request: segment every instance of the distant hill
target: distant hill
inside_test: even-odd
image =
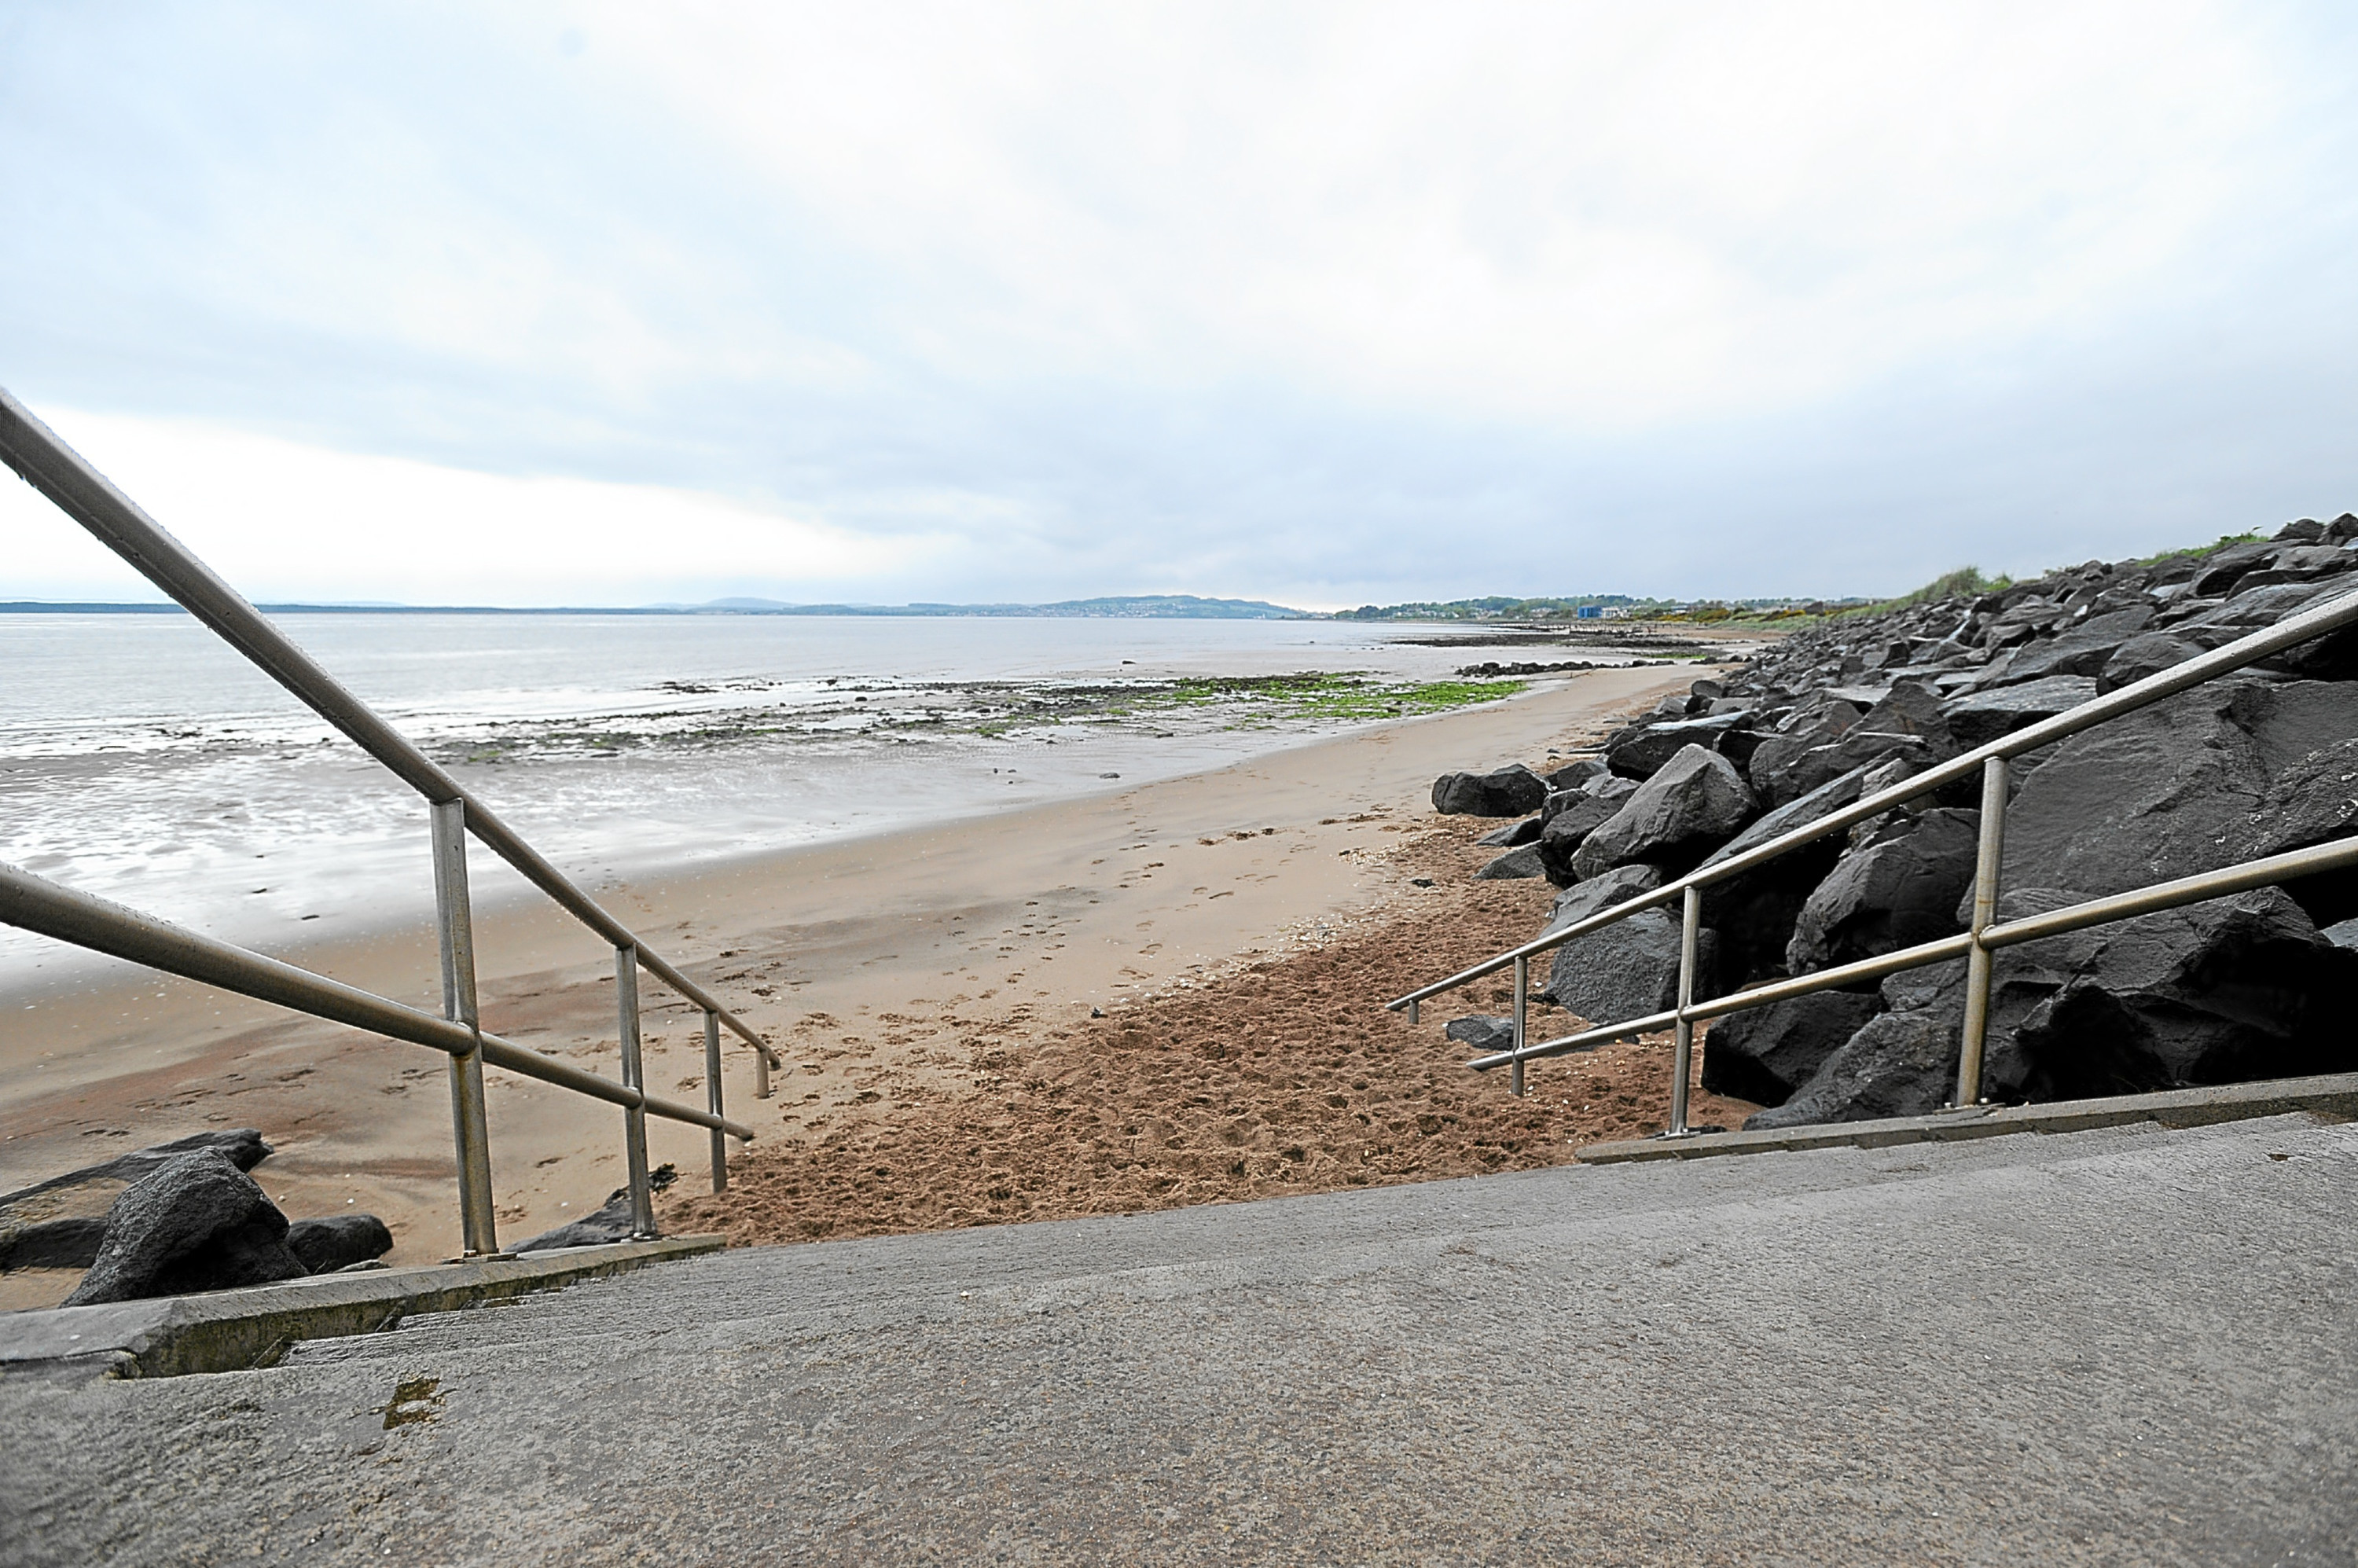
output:
[[[1570,598],[1517,598],[1496,596],[1444,601],[1420,601],[1384,606],[1370,605],[1336,612],[1334,620],[1368,622],[1402,621],[1515,621],[1577,619],[1582,609],[1588,609],[1593,616],[1603,607],[1653,608],[1659,601],[1614,594]]]
[[[670,607],[692,612],[859,616],[1043,618],[1206,619],[1301,620],[1324,618],[1314,613],[1260,601],[1201,598],[1190,595],[1112,596],[1036,604],[997,603],[968,604],[919,602],[897,606],[839,604],[793,604],[760,599],[727,598],[695,606]]]
[[[1309,620],[1325,618],[1317,614],[1260,601],[1200,598],[1187,595],[1117,596],[1041,604],[968,604],[921,603],[894,606],[843,604],[792,604],[763,599],[728,598],[699,604],[664,604],[633,607],[508,607],[460,605],[420,606],[386,603],[265,603],[257,608],[277,613],[671,615],[692,614],[739,614],[813,616]],[[85,602],[0,600],[0,613],[181,613],[179,605],[168,602]]]

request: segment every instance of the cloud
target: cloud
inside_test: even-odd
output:
[[[585,602],[628,589],[586,553],[543,547],[557,511],[678,507],[699,496],[738,521],[679,529],[718,591],[796,596],[805,538],[835,540],[828,579],[886,598],[1015,598],[1170,589],[1333,603],[1466,591],[1813,592],[1898,588],[1966,558],[2005,568],[2168,543],[2358,501],[2347,259],[2358,236],[2351,25],[2330,7],[2083,3],[1887,6],[1804,1],[1790,5],[679,5],[350,6],[297,15],[230,4],[21,10],[0,34],[0,134],[22,152],[0,175],[0,380],[36,406],[114,417],[128,452],[189,423],[279,439],[284,463],[402,460],[473,486],[487,560],[519,538],[500,589]],[[223,513],[221,545],[279,570],[263,516]],[[492,481],[542,487],[503,509]],[[0,591],[30,591],[20,557]]]
[[[759,511],[717,495],[562,477],[484,474],[399,458],[339,452],[208,424],[65,411],[45,421],[245,596],[260,600],[387,600],[399,602],[621,605],[723,597],[750,580],[807,600],[839,596],[891,579],[921,550],[956,547],[947,538],[875,539],[810,520]],[[36,492],[10,477],[0,509],[11,543],[11,578],[49,589],[44,597],[156,598],[157,593]]]

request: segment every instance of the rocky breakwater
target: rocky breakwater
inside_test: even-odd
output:
[[[2143,562],[2092,563],[1985,593],[1934,599],[1813,626],[1728,676],[1703,680],[1611,736],[1597,755],[1543,776],[1513,767],[1518,787],[1480,791],[1488,813],[1531,812],[1490,836],[1509,851],[1482,874],[1544,876],[1563,888],[1549,919],[1557,927],[1624,903],[1697,867],[1718,863],[1997,738],[2358,589],[2358,514],[2295,523],[2276,536]],[[2011,1102],[2122,1093],[2358,1068],[2358,1036],[2345,1008],[2358,989],[2358,875],[2335,872],[2008,949],[1996,957],[1983,1092]],[[2014,760],[2009,784],[2001,919],[2358,834],[2358,630],[2342,630]],[[1698,996],[1822,970],[1962,932],[1969,920],[1981,802],[1978,780],[1964,780],[1705,889]],[[1963,1006],[1962,961],[1730,1015],[1707,1033],[1703,1087],[1767,1107],[1747,1125],[1779,1126],[1930,1112],[1954,1093]],[[1541,997],[1595,1024],[1660,1011],[1676,998],[1679,920],[1666,908],[1646,911],[1558,948]],[[1463,786],[1434,793],[1441,810],[1477,797]]]
[[[63,1304],[80,1305],[265,1284],[355,1267],[372,1267],[394,1244],[388,1229],[375,1216],[353,1213],[289,1222],[248,1173],[273,1152],[255,1129],[194,1135],[71,1172],[0,1197],[0,1269],[81,1269],[85,1272]]]

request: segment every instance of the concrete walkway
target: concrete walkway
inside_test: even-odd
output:
[[[2358,1126],[2291,1116],[2175,1132],[2154,1127],[1537,1173],[1229,1207],[716,1255],[358,1338],[302,1344],[272,1369],[126,1382],[0,1378],[0,1553],[9,1563],[1011,1562],[1466,1563],[2350,1563],[2358,1533]]]

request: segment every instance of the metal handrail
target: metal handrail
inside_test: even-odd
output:
[[[5,390],[0,388],[0,460],[300,700],[432,804],[464,803],[467,829],[566,910],[616,947],[637,946],[641,963],[685,999],[715,1014],[759,1054],[767,1067],[783,1067],[783,1062],[756,1032],[635,936],[398,730],[347,689]]]
[[[168,973],[461,1057],[481,1045],[486,1063],[605,1101],[752,1141],[752,1129],[716,1114],[655,1098],[492,1035],[278,960],[194,932],[0,861],[0,921]]]
[[[2275,856],[2092,901],[2004,925],[1995,921],[2009,761],[2358,621],[2358,591],[2353,591],[2157,674],[1995,740],[1734,856],[1704,864],[1686,875],[1385,1004],[1416,1021],[1421,1002],[1510,966],[1515,969],[1513,1046],[1468,1063],[1476,1071],[1509,1065],[1514,1094],[1523,1093],[1523,1063],[1669,1027],[1675,1031],[1670,1136],[1684,1136],[1694,1022],[1963,956],[1969,961],[1956,1103],[1977,1102],[1987,1016],[1991,953],[2004,946],[2358,863],[2358,840]],[[1972,926],[1958,935],[1702,1002],[1693,999],[1702,889],[1966,778],[1978,770],[1983,783]],[[1675,898],[1682,903],[1679,1003],[1676,1008],[1532,1045],[1525,1035],[1530,958]]]
[[[623,1107],[633,1227],[644,1235],[654,1230],[644,1121],[648,1113],[710,1128],[713,1190],[726,1189],[726,1135],[751,1141],[752,1130],[723,1117],[719,1032],[723,1023],[755,1050],[756,1098],[771,1097],[770,1072],[784,1061],[751,1026],[633,934],[398,730],[338,681],[6,391],[0,388],[0,460],[256,665],[426,799],[429,809],[445,1013],[442,1019],[59,885],[13,867],[0,866],[0,922],[449,1054],[464,1249],[472,1255],[497,1251],[481,1068],[485,1062]],[[619,1086],[483,1033],[479,1021],[465,844],[470,833],[614,948],[622,1081]],[[637,977],[642,967],[704,1012],[708,1110],[701,1112],[646,1095],[640,1051]]]

